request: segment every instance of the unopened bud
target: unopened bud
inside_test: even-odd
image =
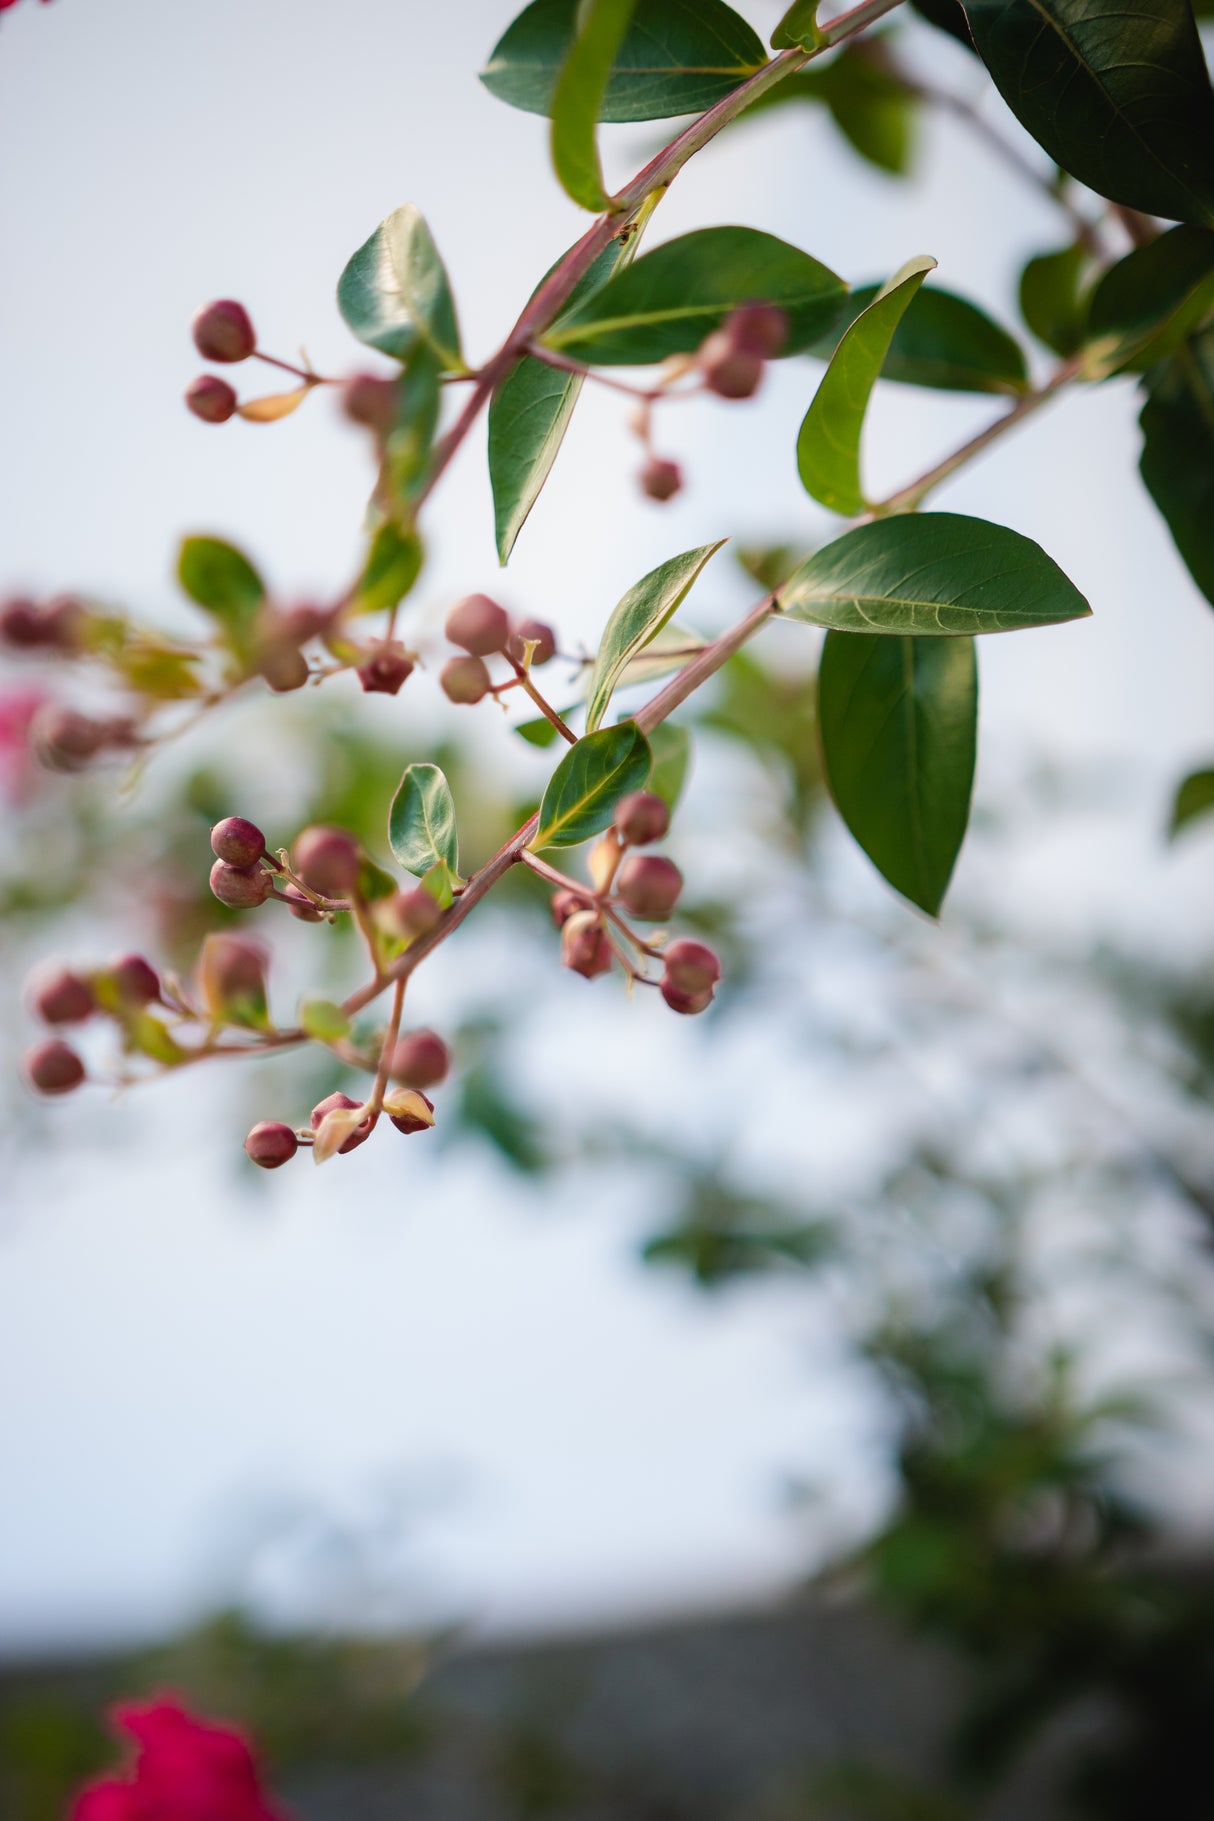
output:
[[[753,302],[734,309],[725,319],[723,330],[737,349],[757,354],[767,360],[780,354],[786,342],[789,328],[787,313],[777,306],[766,302]]]
[[[476,593],[465,597],[450,610],[445,623],[445,632],[448,639],[476,657],[484,657],[503,650],[510,633],[509,617],[505,609],[484,594]]]
[[[390,1122],[397,1130],[406,1135],[411,1135],[430,1129],[433,1125],[433,1117],[422,1117],[421,1107],[398,1111],[389,1111]],[[432,1116],[433,1103],[426,1094],[418,1093],[416,1098]],[[393,1103],[392,1096],[386,1103],[389,1109]]]
[[[712,949],[694,939],[684,938],[672,943],[664,955],[665,979],[676,989],[685,993],[696,994],[711,990],[721,978],[720,961]]]
[[[184,396],[188,410],[202,421],[214,424],[226,422],[237,412],[239,396],[229,383],[216,375],[202,374],[195,378],[186,389]]]
[[[297,838],[293,852],[293,870],[306,886],[323,897],[333,899],[347,899],[355,893],[360,872],[361,854],[358,842],[345,829],[324,825],[315,825],[304,830]]]
[[[257,666],[259,673],[275,693],[287,693],[303,687],[309,679],[310,669],[306,658],[295,645],[276,644],[263,651]]]
[[[283,1122],[261,1121],[252,1128],[245,1141],[244,1148],[251,1161],[264,1169],[276,1169],[292,1159],[298,1150],[298,1140],[294,1131]]]
[[[87,980],[67,969],[59,969],[35,980],[31,997],[32,1010],[45,1022],[52,1025],[61,1025],[81,1022],[88,1018],[96,1008],[96,999],[92,988]]]
[[[335,617],[335,610],[307,604],[301,604],[284,610],[277,616],[277,629],[283,643],[299,647],[328,630]]]
[[[617,877],[617,892],[628,910],[636,917],[650,921],[663,921],[672,914],[682,889],[683,881],[680,871],[670,859],[655,855],[632,855],[623,864]]]
[[[110,736],[110,724],[85,715],[75,710],[54,704],[46,704],[35,713],[30,728],[30,743],[39,759],[51,769],[73,771],[82,769],[108,745]]]
[[[614,826],[621,840],[630,845],[641,846],[663,837],[669,829],[669,810],[663,799],[652,792],[638,791],[625,796],[617,806],[614,817]]]
[[[555,891],[551,900],[551,913],[556,927],[561,928],[575,912],[587,909],[587,901],[585,897],[567,887]]]
[[[707,1009],[713,998],[712,988],[693,993],[676,986],[669,978],[664,977],[660,983],[661,994],[666,1004],[675,1012],[685,1015],[695,1015]]]
[[[399,395],[397,382],[380,376],[365,373],[355,375],[345,382],[341,394],[342,409],[349,420],[370,430],[380,438],[386,437],[395,426],[399,405]]]
[[[222,820],[212,828],[210,838],[211,847],[217,857],[233,866],[243,868],[253,866],[259,861],[265,851],[265,839],[261,829],[244,817],[232,816]]]
[[[368,693],[383,693],[395,696],[413,671],[414,663],[402,644],[385,642],[376,648],[356,671],[363,690]]]
[[[763,355],[751,349],[738,347],[725,330],[718,330],[706,339],[699,353],[698,361],[706,388],[721,397],[728,399],[743,399],[754,395],[761,382],[765,364]]]
[[[161,983],[158,973],[142,955],[128,953],[112,964],[109,974],[122,1001],[131,1007],[140,1007],[159,1002],[161,995]]]
[[[72,595],[61,595],[44,604],[38,612],[37,617],[42,643],[61,652],[75,652],[81,647],[88,614],[82,603]]]
[[[211,932],[204,941],[198,967],[199,988],[209,1011],[217,1020],[256,1026],[266,1021],[268,954],[260,944],[228,932]]]
[[[453,703],[470,705],[480,702],[492,687],[490,674],[480,657],[470,655],[450,659],[443,667],[439,679],[443,691]]]
[[[396,936],[410,941],[426,934],[436,926],[442,914],[441,907],[428,890],[421,886],[396,893],[377,907],[378,920]]]
[[[341,1092],[334,1092],[317,1104],[310,1115],[310,1125],[313,1132],[318,1130],[326,1114],[335,1110],[356,1110],[361,1104]],[[347,1154],[360,1145],[369,1137],[372,1127],[369,1115],[339,1147],[339,1154]]]
[[[679,464],[671,460],[653,456],[641,468],[638,478],[643,493],[653,500],[664,503],[676,495],[683,487],[683,474]]]
[[[256,350],[256,338],[252,323],[244,306],[235,300],[225,299],[212,302],[197,311],[192,322],[192,332],[195,345],[205,359],[231,364],[246,359]]]
[[[390,1073],[393,1079],[413,1088],[422,1089],[440,1085],[450,1070],[450,1053],[445,1043],[431,1030],[419,1029],[403,1035],[394,1047],[390,1063]]]
[[[547,664],[556,654],[556,637],[553,628],[545,623],[532,619],[527,619],[518,623],[510,634],[506,648],[508,655],[518,664],[524,663],[528,643],[534,646],[530,662],[533,667]]]
[[[85,1079],[85,1069],[81,1058],[71,1046],[59,1039],[50,1039],[27,1051],[24,1060],[24,1069],[30,1084],[39,1092],[48,1095],[66,1093],[77,1087]]]
[[[15,597],[0,605],[0,642],[12,649],[36,649],[48,643],[42,616],[35,602],[23,597]]]
[[[265,902],[272,889],[272,880],[269,874],[258,866],[236,867],[223,860],[216,860],[209,874],[210,889],[219,902],[233,909],[255,908]]]
[[[561,933],[561,964],[589,979],[611,969],[613,956],[611,948],[600,922],[598,913],[592,910],[583,910],[575,913],[564,922]]]

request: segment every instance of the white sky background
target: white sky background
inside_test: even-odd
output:
[[[392,1489],[447,1476],[403,1548],[401,1611],[469,1612],[488,1625],[564,1622],[776,1588],[802,1565],[806,1531],[779,1508],[779,1475],[828,1467],[844,1513],[870,1514],[883,1492],[873,1414],[856,1384],[826,1370],[830,1337],[807,1333],[804,1302],[776,1292],[711,1302],[635,1269],[634,1242],[655,1223],[606,1182],[575,1210],[540,1210],[478,1158],[419,1163],[403,1199],[367,1146],[335,1207],[329,1172],[285,1171],[253,1205],[207,1137],[205,1096],[176,1084],[97,1120],[55,1116],[55,1155],[0,1191],[0,1648],[156,1627],[233,1588],[254,1513],[312,1502],[371,1541],[377,1573],[396,1576]],[[179,400],[197,365],[187,334],[192,309],[216,294],[245,299],[266,347],[289,355],[302,341],[321,372],[368,365],[336,314],[333,285],[348,254],[401,201],[422,206],[453,278],[469,356],[491,352],[535,280],[583,224],[547,172],[544,124],[489,98],[474,74],[515,7],[489,0],[456,8],[378,0],[26,1],[0,22],[0,401],[0,578],[43,591],[83,586],[152,613],[170,608],[172,555],[182,531],[213,530],[247,547],[285,595],[332,592],[352,571],[369,475],[364,449],[322,396],[281,427],[200,427]],[[1158,842],[1170,781],[1213,753],[1214,627],[1137,480],[1134,391],[1114,386],[1055,407],[940,494],[941,506],[991,515],[1039,539],[1096,605],[1091,623],[982,643],[982,791],[1034,751],[1097,764],[1132,753],[1124,816],[1069,851],[1044,838],[994,883],[963,857],[956,889],[1003,895],[1027,926],[1153,933],[1170,952],[1206,950],[1209,843],[1171,857]],[[660,421],[662,450],[685,461],[691,485],[664,511],[638,501],[623,402],[588,387],[561,459],[504,579],[497,572],[482,439],[474,437],[428,513],[433,563],[417,615],[434,625],[453,596],[481,587],[590,641],[621,591],[659,559],[730,530],[751,539],[823,532],[797,481],[791,447],[817,369],[795,362],[750,407],[687,406]],[[914,187],[863,168],[816,115],[765,119],[697,158],[662,205],[648,243],[715,221],[743,221],[785,236],[859,283],[930,250],[941,279],[1005,319],[1023,258],[1063,242],[1056,215],[953,124],[931,123]],[[889,387],[874,407],[870,485],[884,493],[989,418],[993,404]],[[686,1118],[712,1118],[701,1084],[762,1080],[762,1061],[725,1032],[710,1053],[644,1007],[645,1076],[655,1091],[673,1077]],[[985,83],[965,54],[925,30],[914,40],[937,80],[976,95]],[[810,1139],[791,1100],[763,1081],[764,1114],[791,1168]],[[607,134],[609,170],[622,176],[648,157],[661,125]],[[445,952],[418,1009],[441,1026],[448,997],[474,990]],[[313,1609],[351,1612],[351,1587],[328,1557]],[[724,576],[701,586],[708,624],[736,599]],[[879,903],[862,860],[842,854],[847,890]],[[753,0],[741,10],[768,31],[780,8]]]

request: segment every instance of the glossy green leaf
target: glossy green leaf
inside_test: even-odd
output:
[[[530,745],[540,749],[545,749],[553,745],[560,736],[552,723],[544,715],[516,725],[514,732]],[[567,719],[571,709],[561,711],[563,719]]]
[[[235,547],[221,540],[205,536],[191,536],[183,540],[179,551],[178,574],[182,587],[192,600],[218,620],[234,646],[244,648],[248,644],[254,623],[267,595],[264,582],[249,560]]]
[[[576,17],[576,33],[558,77],[552,100],[552,158],[557,177],[571,200],[596,213],[608,207],[595,130],[612,66],[629,24],[635,0],[585,0]]]
[[[1147,376],[1147,398],[1139,418],[1144,440],[1139,466],[1145,485],[1168,526],[1179,553],[1206,599],[1214,606],[1214,332],[1207,332],[1184,345]]]
[[[1214,810],[1214,770],[1202,769],[1189,774],[1179,785],[1173,802],[1168,831],[1169,839],[1173,839],[1194,821],[1208,817]]]
[[[428,344],[444,370],[462,370],[458,325],[447,275],[425,221],[415,206],[409,203],[390,214],[348,262],[339,281],[337,295],[340,312],[357,338],[395,358],[404,359],[420,338]]]
[[[530,845],[536,850],[577,845],[606,828],[618,803],[626,794],[643,786],[651,770],[652,757],[648,741],[632,720],[587,735],[566,752],[546,788],[539,810],[538,830]]]
[[[458,877],[458,840],[454,804],[449,784],[442,770],[434,764],[418,762],[407,766],[391,805],[389,819],[389,842],[393,855],[404,870],[420,877],[439,864],[444,864]]]
[[[389,520],[380,524],[373,536],[350,610],[357,614],[386,611],[397,605],[413,587],[421,570],[424,554],[420,536],[414,530],[404,531],[393,521]]]
[[[652,755],[652,768],[646,788],[665,802],[672,813],[682,793],[691,760],[691,737],[689,728],[668,722],[659,723],[649,736]]]
[[[1126,371],[1145,371],[1205,324],[1214,312],[1214,231],[1180,225],[1130,252],[1103,275],[1092,296],[1086,337],[1093,370],[1109,374]]]
[[[794,0],[773,31],[770,42],[773,49],[803,48],[808,51],[815,50],[822,41],[822,34],[817,22],[817,14],[820,0]]]
[[[833,799],[855,839],[893,888],[930,915],[938,914],[967,826],[975,763],[977,715],[977,671],[973,639],[876,638],[831,631],[825,640],[819,673],[818,710],[825,773]]]
[[[925,283],[914,297],[897,325],[882,370],[882,379],[941,390],[1010,395],[1023,391],[1029,383],[1024,355],[1016,340],[973,303],[941,287]],[[844,319],[848,324],[875,300],[879,287],[872,284],[854,289],[844,307]],[[828,358],[835,343],[833,337],[815,345],[811,351]]]
[[[764,47],[749,25],[721,0],[636,0],[632,18],[613,62],[597,117],[604,121],[640,121],[700,112],[724,97],[767,61]],[[540,115],[549,115],[561,71],[566,63],[577,22],[578,0],[533,0],[505,31],[480,78],[492,94],[512,106]]]
[[[1087,304],[1084,294],[1084,285],[1091,267],[1091,259],[1080,241],[1071,245],[1030,259],[1024,267],[1019,284],[1019,303],[1022,316],[1032,333],[1046,346],[1063,357],[1071,357],[1081,346],[1087,326]]]
[[[613,692],[624,670],[671,620],[708,561],[725,540],[718,541],[672,558],[655,568],[630,589],[613,610],[602,637],[589,683],[586,728],[592,734],[601,724]]]
[[[847,293],[846,283],[809,255],[771,235],[744,226],[701,229],[668,242],[641,256],[563,317],[543,338],[545,343],[571,357],[596,365],[644,364],[663,360],[673,354],[694,351],[731,309],[761,298],[781,307],[789,319],[784,355],[803,351],[832,327]]]
[[[1138,0],[1128,9],[1124,0],[964,0],[973,42],[1008,105],[1051,158],[1070,174],[1109,200],[1151,214],[1196,224],[1214,224],[1214,98],[1189,0]]]
[[[903,266],[850,325],[838,344],[802,422],[797,441],[797,465],[802,484],[813,499],[848,517],[864,511],[866,502],[861,483],[860,442],[869,399],[890,348],[895,330],[926,276],[938,263],[931,256],[919,256]]]
[[[785,617],[837,630],[900,635],[949,636],[991,633],[1051,625],[1087,616],[1091,610],[1084,598],[1041,547],[1015,531],[979,519],[944,513],[915,513],[883,518],[850,531],[813,554],[780,592]]]
[[[917,102],[914,90],[879,53],[883,39],[877,37],[870,46],[864,39],[845,45],[831,60],[792,72],[749,107],[741,118],[744,123],[777,108],[820,105],[827,108],[836,127],[864,160],[892,175],[905,175],[910,168],[914,151]]]
[[[504,565],[556,459],[584,383],[582,376],[559,371],[530,356],[524,356],[507,374],[490,401],[488,427],[488,458],[494,502],[495,530],[499,560]],[[613,273],[632,262],[648,212],[643,211],[635,230],[622,244],[617,240],[598,257],[571,296],[567,309],[576,307],[580,299],[599,289]]]
[[[912,9],[930,23],[948,34],[972,52],[974,48],[961,0],[911,0]]]

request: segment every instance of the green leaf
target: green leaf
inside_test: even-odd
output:
[[[1144,483],[1167,524],[1180,555],[1205,598],[1214,606],[1214,331],[1187,342],[1146,377],[1147,397],[1139,418],[1144,440],[1139,467]]]
[[[449,909],[454,900],[455,886],[462,883],[459,874],[444,860],[437,863],[426,872],[421,881],[422,886],[443,910]]]
[[[972,52],[974,48],[961,0],[911,0],[912,9],[930,23],[951,36]]]
[[[538,830],[530,845],[535,850],[576,845],[607,828],[618,802],[628,793],[643,786],[651,771],[652,757],[648,741],[633,721],[627,721],[589,734],[566,752],[546,788],[539,810]]]
[[[691,759],[691,736],[688,728],[664,721],[653,729],[649,737],[652,754],[652,768],[646,788],[665,802],[672,813],[682,792]]]
[[[338,283],[337,299],[342,316],[358,339],[398,359],[404,359],[420,339],[428,344],[444,370],[463,370],[458,327],[447,275],[423,217],[414,205],[408,203],[388,216],[348,262]]]
[[[378,498],[386,497],[392,506],[407,522],[411,519],[418,493],[429,475],[431,455],[440,411],[440,361],[428,344],[420,342],[407,356],[398,389],[396,418],[385,442]]]
[[[975,764],[977,712],[977,672],[973,639],[882,639],[831,631],[825,640],[819,674],[819,721],[826,778],[833,798],[851,833],[890,885],[931,916],[937,916],[966,830]]]
[[[1092,296],[1086,338],[1093,370],[1103,374],[1145,370],[1171,352],[1207,321],[1214,310],[1214,232],[1204,229],[1180,225],[1130,252],[1103,275]]]
[[[826,106],[835,125],[861,157],[891,175],[906,175],[912,162],[917,103],[913,89],[878,55],[884,39],[877,37],[869,44],[863,40],[848,44],[828,62],[792,72],[747,108],[741,119],[747,121],[776,108],[803,105]]]
[[[389,842],[394,857],[405,870],[417,876],[426,874],[438,864],[444,864],[458,878],[458,840],[453,799],[446,777],[438,766],[427,763],[414,763],[407,767],[391,804],[389,820]]]
[[[1121,0],[965,0],[966,16],[977,49],[1009,107],[1045,151],[1067,172],[1109,200],[1150,214],[1197,224],[1214,224],[1214,98],[1196,25],[1187,0],[1137,0],[1131,9]]]
[[[397,605],[411,590],[421,570],[424,554],[421,538],[415,530],[404,531],[394,521],[386,520],[374,533],[351,606],[352,613],[367,614],[388,610]]]
[[[686,597],[703,568],[725,539],[668,560],[647,574],[625,594],[612,613],[603,634],[589,683],[586,731],[592,734],[601,724],[614,689],[624,670],[668,623]]]
[[[1081,241],[1069,246],[1030,259],[1024,268],[1019,282],[1019,302],[1021,313],[1029,329],[1043,344],[1065,358],[1074,355],[1082,344],[1087,324],[1087,309],[1083,289],[1092,261]]]
[[[810,496],[837,512],[851,517],[862,512],[866,504],[860,476],[860,442],[868,403],[898,325],[927,274],[938,263],[929,256],[920,256],[906,263],[851,324],[840,341],[801,424],[797,442],[797,464],[801,481]]]
[[[632,18],[613,62],[597,117],[604,121],[640,121],[701,112],[723,98],[768,60],[762,44],[749,25],[721,0],[636,0]],[[512,23],[499,40],[480,79],[496,97],[519,109],[543,115],[550,113],[557,84],[573,41],[579,0],[535,0]]]
[[[557,177],[571,200],[596,213],[608,207],[598,150],[595,128],[614,61],[628,26],[636,0],[585,0],[576,17],[576,34],[562,67],[552,99],[552,158]]]
[[[941,512],[891,516],[856,528],[814,553],[781,590],[781,606],[787,618],[838,630],[899,635],[950,636],[1000,632],[1055,624],[1087,616],[1091,607],[1049,556],[1035,543],[1012,530],[978,519]]]
[[[546,344],[571,357],[596,365],[645,364],[695,350],[735,306],[760,299],[779,305],[788,316],[788,337],[782,352],[787,355],[805,350],[832,327],[848,289],[843,281],[809,255],[773,236],[750,228],[733,226],[702,229],[669,241],[642,256],[565,315],[544,337]]]
[[[1024,354],[1015,340],[972,302],[938,286],[925,284],[914,296],[897,326],[882,369],[882,379],[934,389],[1007,395],[1021,393],[1029,384]],[[879,286],[870,283],[851,292],[843,313],[849,325],[877,297]],[[811,351],[828,358],[835,341],[819,342]]]
[[[1168,831],[1169,839],[1174,839],[1180,832],[1194,821],[1207,816],[1214,810],[1214,770],[1202,769],[1189,774],[1178,786],[1172,808]]]
[[[794,0],[773,31],[770,42],[773,49],[802,48],[808,51],[815,50],[822,42],[822,34],[817,22],[817,14],[820,0]]]
[[[488,424],[488,458],[494,501],[495,530],[499,560],[504,565],[556,459],[584,382],[581,375],[562,372],[531,356],[524,356],[507,374],[490,401]],[[623,242],[617,241],[600,254],[571,295],[567,310],[598,288],[618,270],[632,262],[649,211],[643,210],[634,232]]]
[[[338,1003],[318,998],[306,1000],[301,1004],[299,1012],[299,1024],[309,1037],[321,1042],[330,1043],[345,1037],[350,1031],[350,1019]]]
[[[247,649],[255,620],[267,597],[264,582],[249,560],[235,547],[221,540],[204,536],[192,536],[184,539],[179,552],[178,577],[187,595],[220,622],[230,641],[238,649]]]
[[[547,749],[559,738],[556,727],[545,717],[541,716],[534,719],[517,725],[513,731],[529,744],[540,749]],[[566,718],[570,710],[566,709],[562,714],[562,718]]]

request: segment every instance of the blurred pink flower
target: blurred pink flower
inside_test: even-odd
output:
[[[44,692],[28,688],[0,693],[0,793],[11,803],[19,803],[30,795],[37,775],[29,740],[29,729],[35,714],[48,698]]]
[[[102,1779],[81,1791],[71,1811],[70,1821],[285,1821],[284,1813],[263,1792],[255,1759],[243,1735],[236,1729],[194,1716],[173,1696],[158,1696],[144,1706],[119,1706],[109,1714],[114,1727],[134,1740],[137,1748],[133,1763],[124,1775]]]

